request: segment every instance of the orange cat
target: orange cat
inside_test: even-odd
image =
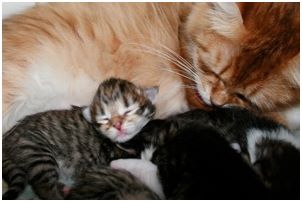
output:
[[[186,84],[193,87],[187,89],[188,100],[191,105],[197,107],[204,107],[238,105],[266,114],[273,111],[281,111],[291,106],[299,104],[299,94],[300,88],[299,84],[300,42],[300,3],[209,3],[196,5],[193,9],[184,25],[182,37],[183,53],[192,63],[190,70],[184,70],[190,79],[185,79]]]
[[[156,118],[165,117],[188,109],[186,97],[192,107],[204,107],[238,105],[264,112],[279,111],[297,104],[299,99],[299,3],[194,3],[156,3],[57,3],[38,6],[24,13],[5,20],[3,26],[3,133],[24,116],[45,110],[67,108],[71,105],[85,105],[89,103],[99,83],[106,78],[114,76],[129,80],[141,86],[159,86],[159,93],[156,100],[157,110]],[[179,56],[180,50],[185,59]]]
[[[100,82],[109,77],[117,77],[129,80],[141,86],[159,86],[159,93],[156,101],[157,109],[156,117],[164,117],[187,109],[184,88],[179,76],[170,72],[173,68],[173,63],[157,56],[156,52],[166,47],[176,52],[179,50],[178,29],[180,22],[179,13],[182,12],[178,3],[52,3],[37,6],[21,14],[3,21],[3,133],[11,127],[20,119],[29,114],[52,109],[69,108],[71,104],[76,105],[87,105],[91,100]]]

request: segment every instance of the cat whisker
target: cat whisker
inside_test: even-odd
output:
[[[181,64],[180,68],[183,69],[191,74],[195,74],[194,69],[194,67],[189,63],[183,59],[176,53],[167,47],[164,47],[162,44],[162,48],[166,49],[169,53],[164,53],[166,54],[171,58],[172,58],[176,61]],[[152,49],[152,50],[156,50],[157,51],[156,49]],[[152,48],[151,46],[150,48]]]
[[[162,67],[154,66],[150,66],[154,68],[154,71],[157,71],[158,69],[168,72],[178,75],[191,81],[195,82],[195,80],[193,78],[189,77],[188,76],[181,73],[177,71],[174,71],[170,69]]]
[[[144,52],[152,54],[158,56],[167,60],[171,62],[181,68],[182,72],[183,73],[187,74],[186,75],[186,76],[183,75],[185,74],[180,74],[182,75],[187,78],[193,81],[193,80],[192,77],[191,79],[192,75],[191,73],[187,71],[180,67],[183,67],[177,63],[173,60],[169,58],[166,58],[168,57],[162,55],[158,53],[155,53],[151,51],[145,50],[143,50]],[[179,74],[181,73],[177,73]]]
[[[172,56],[171,53],[172,50],[170,50],[170,54],[166,52],[160,51],[152,47],[146,45],[134,43],[130,43],[133,45],[136,45],[142,48],[143,48],[142,51],[158,56],[167,60],[178,66],[181,69],[188,73],[188,76],[193,76],[197,74],[192,70],[192,68],[195,69],[191,64],[187,62],[188,63],[184,64],[181,59],[180,61],[180,56],[176,56],[174,55],[178,53],[174,53]],[[189,64],[189,68],[187,64]],[[164,48],[167,49],[169,48]]]
[[[186,64],[187,67],[191,67],[190,68],[195,70],[195,67],[188,61],[177,53],[171,49],[166,46],[162,44],[158,43],[159,45],[160,46],[168,51],[178,59],[180,60],[185,64]]]
[[[197,88],[193,86],[185,85],[183,85],[179,87],[186,89],[191,89],[196,90]]]

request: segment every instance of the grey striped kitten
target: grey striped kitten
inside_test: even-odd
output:
[[[157,87],[145,89],[138,87],[131,83],[125,80],[111,78],[101,83],[93,100],[91,105],[87,107],[75,107],[70,110],[54,110],[40,113],[26,117],[22,121],[3,136],[3,178],[8,184],[8,188],[7,192],[3,194],[3,199],[16,199],[25,188],[28,183],[40,199],[63,199],[74,180],[89,168],[98,167],[109,164],[110,161],[117,158],[126,158],[134,155],[117,147],[115,142],[124,142],[130,139],[137,134],[144,125],[152,118],[155,113],[155,107],[152,102],[157,92]]]
[[[104,168],[92,169],[87,170],[80,175],[76,180],[73,187],[70,192],[67,199],[72,200],[120,200],[142,200],[159,199],[159,197],[153,192],[144,184],[127,171],[122,170],[118,170],[107,167],[102,167]]]

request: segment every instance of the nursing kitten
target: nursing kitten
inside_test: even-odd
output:
[[[260,117],[244,109],[232,107],[233,108],[218,108],[209,112],[198,110],[193,110],[177,116],[179,122],[188,120],[197,121],[201,124],[212,127],[219,131],[223,136],[224,138],[228,140],[232,147],[242,154],[262,177],[267,186],[271,189],[273,193],[272,196],[278,199],[295,199],[299,198],[300,192],[300,184],[299,180],[300,172],[300,142],[299,137],[294,135],[285,127],[271,120],[264,117]]]
[[[155,120],[148,123],[148,124],[137,137],[140,136],[144,139],[133,144],[138,146],[143,145],[142,159],[126,159],[116,160],[111,162],[111,167],[127,170],[140,179],[152,190],[155,191],[154,186],[162,187],[166,199],[202,200],[203,199],[269,199],[269,192],[265,187],[260,178],[241,157],[239,154],[230,147],[228,142],[215,130],[201,125],[196,122],[188,122],[180,127],[174,122],[162,120]],[[150,163],[149,159],[158,169],[152,169],[152,166],[148,167]],[[131,140],[122,146],[130,146],[133,142]],[[149,177],[159,178],[159,183],[155,181]]]
[[[155,108],[148,96],[153,100],[157,92],[157,88],[149,88],[145,90],[125,80],[111,78],[101,83],[94,97],[92,104],[88,107],[77,107],[70,110],[58,110],[48,111],[29,116],[24,119],[4,135],[3,142],[3,156],[2,160],[3,170],[3,178],[8,184],[8,191],[3,195],[3,199],[15,199],[22,192],[27,184],[31,185],[35,193],[42,199],[64,199],[62,191],[71,185],[73,180],[83,172],[86,172],[86,167],[95,167],[106,165],[112,160],[116,158],[135,156],[135,155],[120,149],[116,146],[116,142],[124,142],[130,139],[154,116]]]
[[[158,167],[158,171],[154,168],[152,174],[146,174],[143,169],[139,175],[140,166],[137,162],[146,160],[119,160],[111,162],[112,167],[126,169],[142,179],[147,175],[156,175],[157,171],[164,188],[164,192],[168,198],[178,197],[188,199],[196,194],[196,199],[215,199],[219,198],[224,199],[260,199],[264,198],[277,199],[298,199],[300,187],[299,177],[300,173],[300,161],[299,140],[295,137],[284,127],[266,118],[258,117],[245,109],[235,108],[219,108],[209,112],[201,110],[193,110],[170,118],[166,120],[154,120],[144,127],[141,133],[123,146],[133,148],[139,151],[145,151],[142,156],[145,159],[148,152],[148,158]],[[186,169],[193,169],[186,179],[188,184],[177,187],[176,184],[181,183]],[[234,150],[241,154],[243,158],[232,157]],[[249,164],[258,175],[253,174],[245,167]],[[263,189],[262,181],[268,190]],[[216,182],[217,178],[220,177],[220,182]],[[186,187],[184,192],[180,187]],[[195,187],[203,187],[199,189]]]
[[[159,199],[157,195],[154,193],[145,185],[128,172],[104,167],[105,168],[89,169],[84,172],[76,179],[74,184],[70,191],[70,192],[66,199],[71,200],[144,200]]]
[[[27,115],[51,109],[66,109],[72,104],[81,106],[88,105],[99,83],[110,76],[114,76],[132,81],[143,86],[159,86],[160,92],[156,103],[157,109],[156,118],[163,118],[188,110],[187,99],[191,107],[203,108],[207,106],[218,105],[223,106],[231,104],[266,111],[279,111],[297,104],[299,100],[299,3],[241,3],[222,2],[218,3],[64,3],[42,4],[3,21],[3,131],[5,132],[19,120]],[[188,87],[186,95],[183,87]],[[180,53],[184,58],[179,57]]]
[[[136,86],[133,83],[120,79],[111,78],[101,83],[93,100],[91,105],[83,110],[84,117],[90,122],[97,126],[101,132],[114,142],[124,142],[130,139],[139,132],[146,123],[153,118],[155,111],[154,101],[158,92],[158,87],[152,87],[143,89]]]

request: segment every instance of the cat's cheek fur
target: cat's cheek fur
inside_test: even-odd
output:
[[[104,129],[102,126],[101,129],[100,129],[103,134],[113,141],[116,142],[120,143],[125,142],[129,140],[135,136],[147,123],[149,120],[148,118],[143,117],[139,120],[133,123],[127,123],[127,122],[123,124],[123,133],[125,133],[121,135],[119,131],[113,127],[108,128],[110,129]]]
[[[119,132],[116,129],[115,132],[115,141],[120,143],[125,142],[129,140],[135,136],[135,135],[151,120],[145,117],[139,117],[138,120],[137,120],[133,122],[124,122],[123,130],[125,134],[126,135],[118,135]]]
[[[118,135],[117,134],[117,130],[112,127],[107,128],[101,127],[100,128],[101,133],[107,137],[114,142],[117,142]]]
[[[114,168],[115,169],[120,169],[125,170],[129,172],[136,177],[158,195],[161,199],[165,199],[162,186],[158,177],[158,170],[156,165],[149,161],[144,160],[140,159],[118,159],[120,160],[115,160],[110,163],[110,167]]]

